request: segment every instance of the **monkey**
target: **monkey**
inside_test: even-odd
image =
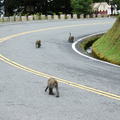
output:
[[[41,40],[37,40],[35,43],[36,48],[40,48],[41,46]]]
[[[45,93],[49,87],[49,95],[54,95],[53,90],[53,88],[56,88],[56,97],[60,97],[59,96],[58,83],[56,79],[54,78],[49,78],[48,81],[47,88],[46,86]]]
[[[69,34],[71,35],[69,35],[68,42],[73,43],[75,38],[73,35],[72,37],[70,32]]]

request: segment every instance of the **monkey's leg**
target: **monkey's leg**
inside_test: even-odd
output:
[[[36,42],[36,48],[38,48],[38,44]]]
[[[40,48],[40,44],[38,44],[38,48]]]
[[[47,91],[48,87],[48,85],[45,90],[45,93]]]
[[[56,86],[56,97],[59,97],[59,93],[58,86]]]
[[[54,95],[53,90],[53,88],[49,88],[49,95]]]
[[[39,49],[41,47],[41,43],[39,43],[38,46]]]

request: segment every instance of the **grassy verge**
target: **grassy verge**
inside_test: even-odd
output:
[[[92,48],[94,54],[99,58],[106,61],[116,64],[120,65],[120,17],[119,15],[116,21],[110,30],[99,39],[95,42],[93,43]]]
[[[91,47],[93,43],[103,35],[104,34],[98,34],[100,35],[96,35],[85,38],[80,44],[80,46],[83,50],[87,51],[85,50],[90,47],[90,45]]]

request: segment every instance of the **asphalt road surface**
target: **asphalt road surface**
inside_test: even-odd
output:
[[[40,21],[32,22],[14,23],[10,23],[0,24],[0,120],[120,120],[120,67],[117,67],[89,59],[76,53],[71,47],[72,43],[68,43],[69,32],[71,32],[77,39],[83,36],[94,33],[102,32],[108,30],[113,24],[115,20],[114,18],[100,18],[98,19],[90,19],[51,21]],[[54,96],[48,95],[48,92],[45,93],[44,91],[47,84],[47,78],[52,76],[58,78],[59,84],[59,89],[60,95],[59,99]],[[40,49],[35,49],[35,41],[40,39],[42,41],[42,45]]]

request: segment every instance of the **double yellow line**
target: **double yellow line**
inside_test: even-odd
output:
[[[70,25],[64,26],[54,27],[44,28],[36,30],[29,31],[25,32],[23,32],[11,35],[6,37],[0,38],[0,42],[3,42],[9,39],[10,39],[21,36],[27,34],[33,33],[46,31],[51,30],[61,29],[68,28],[76,27],[83,26],[97,25],[102,24],[110,24],[110,22],[105,22],[101,23],[94,23],[90,24],[92,23],[86,24],[80,24]]]
[[[38,76],[48,78],[53,77],[57,79],[58,81],[71,86],[85,90],[98,94],[104,96],[108,97],[113,99],[120,100],[120,96],[118,95],[113,94],[108,92],[106,92],[96,89],[89,87],[79,84],[78,84],[74,82],[69,81],[59,78],[56,77],[51,75],[47,74],[34,70],[30,68],[17,63],[1,55],[0,56],[0,60],[4,61],[5,63],[9,63],[8,64],[13,66],[19,69],[23,70],[27,72],[29,72]]]
[[[30,68],[17,63],[11,60],[0,54],[0,60],[5,62],[6,63],[19,69],[23,70],[27,72],[29,72],[38,76],[48,78],[53,77],[57,79],[58,81],[71,86],[85,90],[91,92],[107,97],[113,99],[120,100],[120,96],[118,95],[117,95],[107,92],[96,89],[90,87],[75,83],[75,82],[68,81],[60,78],[58,78],[54,76],[44,73],[34,70]],[[89,25],[104,24],[110,24],[108,23],[95,23],[91,24],[80,24],[67,26],[53,27],[49,28],[45,28],[37,30],[36,30],[25,32],[20,33],[8,36],[0,39],[0,42],[2,42],[12,38],[27,34],[29,34],[35,32],[39,32],[49,30],[61,29],[65,28],[76,27],[84,25]]]

